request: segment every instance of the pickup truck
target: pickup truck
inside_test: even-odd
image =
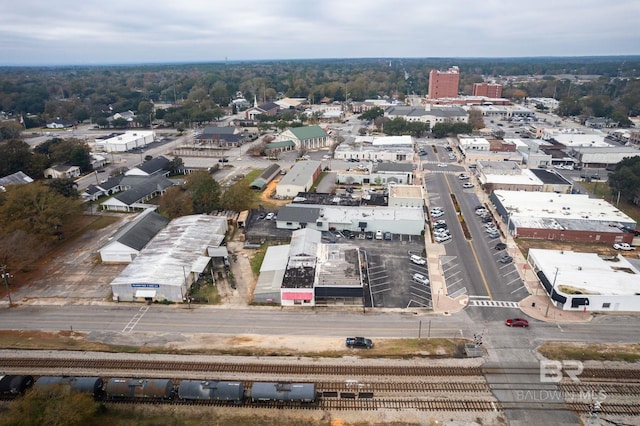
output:
[[[346,346],[349,348],[364,348],[369,349],[373,347],[373,343],[372,340],[364,337],[347,337],[346,340]]]

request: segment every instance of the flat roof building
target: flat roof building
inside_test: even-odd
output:
[[[431,99],[446,98],[454,98],[458,96],[459,88],[459,69],[457,66],[453,66],[446,71],[431,70],[429,74],[428,93],[428,97]]]
[[[561,194],[545,192],[533,192],[496,190],[489,196],[513,237],[524,238],[543,239],[572,242],[598,242],[610,244],[621,242],[631,243],[633,239],[633,233],[624,232],[623,228],[635,229],[636,223],[633,219],[606,201],[596,198],[591,198],[586,194]]]
[[[562,310],[597,311],[601,312],[612,311],[640,311],[640,271],[623,256],[602,257],[594,253],[581,253],[564,250],[529,249],[527,259],[533,271],[538,277],[554,305]]]

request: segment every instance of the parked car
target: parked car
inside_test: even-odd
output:
[[[433,234],[435,236],[445,236],[450,235],[450,233],[448,229],[444,228],[437,228],[439,229],[434,229]]]
[[[469,189],[474,187],[474,185],[473,184],[469,182],[465,182],[462,186],[462,188]]]
[[[461,174],[457,177],[461,180],[468,180],[469,178],[469,176],[463,173],[464,174]]]
[[[347,337],[346,340],[346,346],[349,348],[363,348],[370,349],[374,346],[372,340],[364,337]]]
[[[506,249],[506,244],[501,242],[495,245],[495,250],[499,250],[498,251]]]
[[[411,254],[413,255],[410,255],[410,260],[414,263],[420,265],[425,265],[427,260],[422,257],[415,255]]]
[[[218,162],[225,163],[226,163],[230,161],[226,158],[223,157],[219,159]]]
[[[499,238],[500,236],[499,232],[495,231],[492,232],[487,235],[492,239]]]
[[[628,251],[634,250],[635,248],[627,243],[615,243],[614,245],[613,243],[613,248],[617,250],[621,250]]]
[[[377,230],[375,235],[375,239],[378,240],[382,240],[383,238],[383,232],[381,230]]]
[[[388,231],[384,233],[384,240],[388,240],[388,241],[392,240],[392,236],[391,232],[388,232]]]
[[[365,233],[366,239],[373,239],[374,237],[374,233],[371,231],[366,231]]]
[[[266,213],[260,213],[258,217],[259,220],[265,219],[266,215]]]
[[[412,279],[413,277],[413,280],[423,284],[426,285],[430,284],[429,283],[429,281],[427,277],[419,273],[414,273]]]
[[[434,211],[432,210],[430,213],[431,217],[434,218],[442,217],[444,214],[444,212],[440,210]]]
[[[439,243],[445,242],[452,239],[451,235],[446,234],[448,235],[436,235],[434,238],[435,241]]]
[[[447,222],[441,221],[436,221],[433,226],[435,230],[436,229],[447,229],[448,227],[446,223]]]
[[[515,318],[511,319],[507,319],[504,324],[510,327],[522,327],[524,328],[529,327],[529,323],[526,319],[519,318]]]
[[[272,220],[274,218],[275,214],[270,212],[271,213],[269,213],[265,216],[265,220]]]
[[[482,209],[476,209],[475,213],[477,214],[475,215],[483,216],[489,213],[485,208],[480,208]]]
[[[499,262],[504,263],[502,264],[507,264],[512,262],[513,261],[513,257],[509,255],[504,255],[506,256],[502,256],[499,260]]]

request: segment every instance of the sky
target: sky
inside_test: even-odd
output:
[[[113,0],[107,1],[85,0],[0,0],[0,65],[78,65],[239,61],[279,59],[356,58],[599,56],[640,54],[640,0],[339,0]]]

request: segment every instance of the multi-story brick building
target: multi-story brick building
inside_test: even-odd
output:
[[[473,96],[483,96],[491,98],[501,98],[502,94],[502,85],[498,84],[482,83],[473,83]]]
[[[431,70],[429,76],[428,96],[430,99],[447,98],[454,98],[458,96],[459,84],[459,69],[456,65],[445,71]]]

